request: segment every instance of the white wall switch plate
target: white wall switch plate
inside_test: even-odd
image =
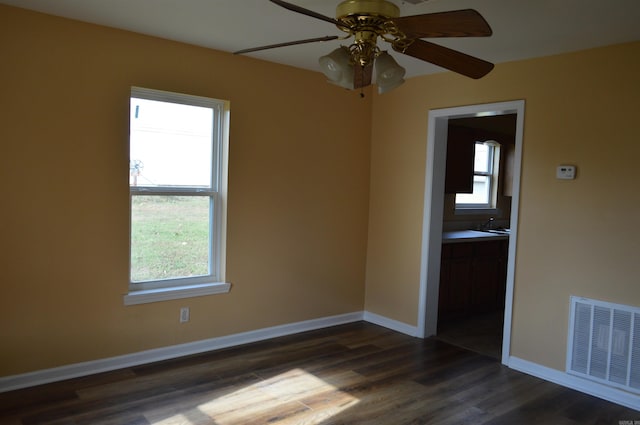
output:
[[[572,165],[559,165],[557,168],[556,173],[556,177],[557,179],[561,179],[570,180],[575,179],[576,171],[576,167]]]

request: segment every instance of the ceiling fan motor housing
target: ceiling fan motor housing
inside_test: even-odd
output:
[[[379,16],[389,18],[396,18],[400,16],[400,9],[394,4],[384,0],[346,0],[338,5],[336,11],[336,18],[339,19],[354,15],[368,15]]]
[[[354,63],[364,67],[372,63],[381,50],[377,46],[377,38],[385,34],[388,23],[391,18],[399,17],[400,11],[398,7],[394,4],[384,0],[347,0],[338,5],[336,11],[336,19],[345,24],[345,27],[337,27],[342,30],[351,34],[354,38],[354,43],[349,48]]]

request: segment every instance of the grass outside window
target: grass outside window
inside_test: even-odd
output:
[[[138,195],[132,197],[131,250],[131,282],[137,282],[209,275],[210,211],[210,196],[152,196]]]

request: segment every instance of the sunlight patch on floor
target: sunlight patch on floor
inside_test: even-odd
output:
[[[241,388],[229,393],[222,393],[218,390],[201,398],[196,406],[167,406],[145,416],[154,425],[197,425],[206,424],[227,425],[274,422],[280,424],[318,424],[358,404],[359,400],[338,388],[358,382],[361,376],[351,371],[330,374],[322,378],[300,369],[293,369],[286,372]]]

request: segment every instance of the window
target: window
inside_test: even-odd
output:
[[[131,92],[130,105],[130,156],[129,171],[130,205],[130,298],[125,297],[125,303],[130,304],[168,299],[227,291],[229,286],[220,286],[224,280],[226,208],[224,204],[226,188],[226,140],[228,116],[227,103],[219,100],[134,87]],[[155,294],[151,300],[140,300],[139,294]]]
[[[498,143],[491,141],[475,142],[473,186],[473,193],[457,193],[455,199],[456,209],[492,209],[496,208],[497,196],[497,185],[499,168],[500,146]]]

